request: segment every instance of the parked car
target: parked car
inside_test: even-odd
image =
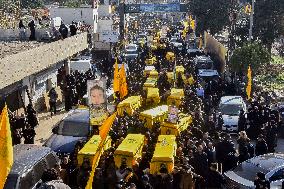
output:
[[[138,51],[138,46],[135,44],[130,44],[126,46],[125,47],[124,58],[127,60],[132,60],[137,58],[139,54]]]
[[[254,180],[258,172],[262,172],[265,174],[265,178],[269,181],[272,189],[282,189],[282,183],[284,180],[284,153],[276,153],[274,154],[267,154],[255,157],[243,162],[233,169],[224,173],[226,180],[226,184],[225,188],[230,189],[236,189],[234,188],[243,189],[247,189],[247,188],[251,189],[255,188],[254,185]]]
[[[36,145],[28,144],[18,144],[13,147],[13,151],[14,161],[12,168],[7,178],[4,188],[7,189],[32,189],[36,188],[36,185],[40,183],[42,175],[45,169],[54,168],[57,163],[59,163],[59,159],[53,151],[49,148]]]
[[[79,56],[79,57],[71,59],[70,62],[70,70],[71,72],[78,71],[82,73],[84,73],[91,69],[92,69],[92,58],[87,56]]]
[[[223,127],[222,125],[222,130],[232,132],[237,132],[238,130],[238,123],[240,111],[243,110],[244,110],[245,113],[247,110],[246,104],[241,96],[223,96],[220,101],[218,109],[218,112],[220,112],[222,116],[224,123]]]
[[[209,56],[199,56],[194,59],[194,60],[196,67],[197,70],[202,69],[214,69],[214,63]]]
[[[176,37],[172,37],[170,40],[170,44],[172,45],[180,51],[182,51],[183,47],[182,43],[178,42],[178,39]]]
[[[85,109],[79,109],[71,110],[66,117],[63,118],[52,130],[53,134],[51,136],[44,144],[44,146],[50,147],[51,149],[59,154],[69,154],[73,152],[75,147],[78,143],[86,141],[90,131],[89,109],[87,108],[83,108]]]

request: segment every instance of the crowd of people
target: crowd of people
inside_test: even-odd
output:
[[[52,29],[46,33],[49,37],[51,41],[56,41],[60,39],[64,39],[68,37],[69,36],[74,36],[79,32],[88,32],[91,30],[91,26],[87,24],[83,21],[84,22],[78,22],[72,21],[72,23],[66,26],[62,20],[61,23],[59,27],[53,27],[49,28]],[[39,19],[37,23],[33,18],[25,27],[23,20],[20,20],[18,25],[19,33],[19,38],[22,42],[23,41],[27,40],[27,27],[29,28],[30,32],[29,41],[33,41],[37,40],[36,32],[37,24],[41,25],[41,23]],[[43,40],[45,36],[39,36],[38,40]]]
[[[233,93],[237,90],[231,87],[235,85],[221,77],[208,81],[198,77],[192,57],[184,51],[178,52],[176,64],[185,67],[185,80],[181,74],[177,74],[176,83],[170,83],[166,72],[174,71],[175,67],[173,63],[166,59],[165,52],[177,50],[168,44],[163,51],[151,52],[157,57],[157,61],[154,65],[159,74],[157,84],[162,102],[166,102],[170,89],[174,87],[184,89],[185,96],[179,108],[181,112],[191,115],[193,120],[189,127],[177,137],[177,147],[173,171],[168,170],[165,166],[161,166],[157,173],[151,174],[149,170],[151,161],[160,132],[160,123],[155,123],[152,129],[145,127],[145,121],[139,118],[140,109],[130,116],[125,111],[123,116],[117,116],[109,133],[112,140],[112,147],[104,152],[97,166],[93,183],[94,188],[123,189],[185,189],[222,188],[226,181],[222,173],[231,169],[247,159],[270,152],[274,152],[277,142],[277,135],[279,126],[279,111],[270,109],[270,104],[256,97],[249,102],[249,108],[247,113],[241,110],[238,127],[239,133],[236,143],[227,132],[221,131],[224,123],[222,116],[218,116],[218,103],[222,95]],[[77,153],[84,146],[84,142],[76,146],[74,153],[62,159],[61,164],[45,172],[42,179],[44,185],[66,184],[66,187],[83,189],[86,185],[92,169],[90,159],[85,159],[79,167],[77,160]],[[58,79],[65,98],[65,110],[68,111],[78,104],[84,104],[83,98],[87,91],[87,81],[97,77],[93,69],[85,73],[75,71],[63,78]],[[142,158],[133,163],[133,167],[128,167],[124,161],[119,167],[115,167],[114,152],[129,133],[140,133],[145,135],[146,141],[142,151]],[[150,53],[147,44],[139,48],[140,55],[137,60],[128,62],[129,72],[127,76],[129,95],[141,95],[145,101],[146,95],[143,85],[147,77],[142,74],[146,65],[145,61]],[[16,129],[13,133],[14,144],[18,144],[22,135],[25,139],[25,143],[32,143],[35,134],[34,128],[38,123],[32,106],[27,106],[27,120],[23,119],[19,125],[26,125],[25,128]],[[114,60],[109,61],[105,59],[98,67],[103,72],[102,76],[107,79],[107,86],[111,87],[111,78],[113,78],[113,68]],[[256,175],[255,185],[269,185],[261,172]],[[59,76],[65,75],[63,67],[59,72]],[[16,124],[15,120],[11,117],[11,125]],[[116,104],[124,99],[116,98]],[[255,146],[252,141],[256,140]]]
[[[24,114],[23,112],[21,116],[15,116],[14,112],[9,112],[9,119],[11,127],[12,141],[13,145],[21,144],[22,143],[22,139],[24,139],[23,143],[26,144],[34,144],[34,140],[36,133],[34,128],[38,125],[38,121],[37,114],[31,103],[26,107],[25,108],[25,112]]]

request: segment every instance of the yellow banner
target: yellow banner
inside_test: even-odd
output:
[[[251,98],[252,83],[252,73],[251,68],[249,65],[247,75],[248,81],[246,89],[247,99],[250,100]]]
[[[3,189],[8,175],[12,167],[13,163],[13,150],[11,134],[10,125],[9,121],[7,105],[5,105],[5,106],[0,117],[0,164],[0,188]]]
[[[92,170],[89,179],[85,188],[86,189],[92,189],[93,178],[94,176],[95,170],[97,166],[97,163],[95,162],[98,162],[101,155],[101,150],[103,149],[107,136],[114,121],[116,117],[117,112],[116,112],[110,116],[103,124],[101,127],[100,133],[99,133],[101,137],[101,141],[98,150],[93,159],[92,166]]]
[[[119,80],[120,86],[120,91],[119,89],[121,99],[123,99],[126,95],[127,97],[128,91],[126,78],[126,74],[125,70],[124,65],[123,63],[122,65],[119,72],[120,82]]]

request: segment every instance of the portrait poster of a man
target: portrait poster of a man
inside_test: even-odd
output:
[[[101,79],[99,80],[88,80],[87,85],[88,91],[88,95],[90,111],[90,121],[91,125],[95,125],[100,126],[108,116],[107,107],[106,88],[106,84],[105,80]]]

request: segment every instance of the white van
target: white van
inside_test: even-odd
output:
[[[247,108],[245,103],[242,97],[240,96],[222,96],[220,102],[219,107],[219,111],[221,114],[224,121],[224,126],[223,124],[222,129],[223,131],[236,132],[238,131],[238,126],[239,116],[241,109],[245,112],[247,111]]]
[[[82,73],[84,73],[90,69],[92,69],[92,62],[91,64],[92,59],[89,57],[87,56],[84,56],[80,57],[74,58],[70,60],[70,72],[73,72],[77,70],[78,71]]]

